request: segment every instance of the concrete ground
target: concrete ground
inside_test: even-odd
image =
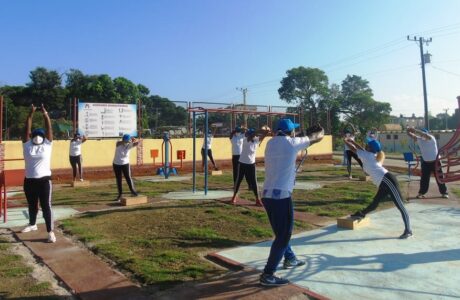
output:
[[[8,228],[27,225],[29,221],[28,211],[27,207],[21,207],[19,208],[9,208],[7,212],[7,222],[3,224],[3,215],[0,221],[0,228]],[[59,220],[68,218],[78,213],[78,211],[72,208],[64,207],[53,207],[54,220]],[[40,211],[37,217],[37,224],[44,224],[45,222]]]
[[[277,274],[289,279],[295,284],[332,299],[449,299],[460,298],[460,241],[458,230],[460,223],[460,207],[457,200],[449,200],[446,205],[426,204],[422,202],[410,203],[406,205],[410,215],[414,237],[407,240],[398,239],[404,228],[400,214],[396,207],[370,214],[371,224],[367,227],[356,230],[339,229],[334,225],[292,236],[292,246],[300,259],[306,260],[307,264],[299,269],[281,270]],[[247,267],[262,270],[266,262],[271,241],[227,250],[217,253],[224,258],[238,262]]]

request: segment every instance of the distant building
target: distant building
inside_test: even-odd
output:
[[[424,128],[424,117],[416,117],[413,113],[411,117],[406,117],[401,114],[399,117],[393,116],[390,117],[390,123],[393,124],[397,124],[401,125],[403,129],[408,128],[406,127]]]

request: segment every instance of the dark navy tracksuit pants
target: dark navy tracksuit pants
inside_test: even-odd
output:
[[[274,274],[283,257],[288,260],[295,258],[295,255],[291,248],[289,243],[291,238],[294,222],[294,212],[292,199],[292,197],[281,199],[263,198],[262,201],[268,216],[272,229],[275,235],[275,238],[272,244],[268,260],[264,270],[264,274]]]

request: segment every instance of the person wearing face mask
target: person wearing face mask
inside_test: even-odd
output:
[[[78,167],[78,171],[80,179],[80,181],[83,181],[82,171],[81,160],[82,162],[81,155],[81,148],[82,144],[86,141],[86,137],[85,136],[81,137],[81,135],[77,132],[74,136],[72,140],[70,141],[69,158],[70,163],[72,167],[73,173],[73,181],[76,181],[77,169],[77,165]]]
[[[116,177],[116,181],[118,190],[118,196],[114,201],[120,201],[122,196],[122,173],[126,180],[130,190],[132,196],[139,196],[135,189],[133,181],[131,176],[131,172],[129,162],[129,158],[130,150],[138,145],[139,141],[133,137],[128,134],[124,134],[121,141],[117,141],[116,146],[115,154],[113,162],[113,169]]]
[[[52,144],[53,136],[50,118],[43,105],[40,108],[43,115],[45,125],[45,129],[36,129],[31,132],[33,115],[37,109],[32,104],[31,110],[26,120],[24,136],[23,137],[23,152],[25,163],[25,168],[24,191],[28,203],[29,223],[22,231],[24,233],[38,230],[36,222],[38,211],[38,203],[40,203],[48,234],[47,242],[56,243],[56,238],[53,229],[53,213],[51,207],[52,186],[51,177],[51,170],[50,166],[51,162]]]

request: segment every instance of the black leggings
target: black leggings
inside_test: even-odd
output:
[[[211,149],[208,149],[208,153],[207,153],[209,158],[211,161],[214,167],[216,168],[216,165],[213,158],[212,151]],[[202,148],[201,150],[202,162],[202,166],[204,166],[205,154],[205,149]]]
[[[400,190],[399,185],[396,179],[392,174],[388,172],[384,176],[378,190],[376,195],[375,195],[372,203],[368,207],[361,211],[364,215],[374,210],[378,207],[380,201],[384,199],[385,197],[390,196],[390,197],[400,212],[402,216],[406,231],[411,231],[409,217],[408,213],[403,204],[402,196]]]
[[[435,169],[435,161],[427,162],[423,160],[422,160],[421,164],[421,168],[422,176],[421,175],[419,194],[426,194],[429,188],[431,174],[434,173]],[[439,192],[442,194],[447,194],[447,188],[445,184],[437,182]],[[442,173],[442,170],[439,171]]]
[[[233,175],[233,181],[234,185],[235,185],[238,174],[238,168],[240,155],[233,155],[232,157]]]
[[[256,174],[256,167],[255,163],[253,164],[247,164],[239,162],[238,169],[238,175],[235,183],[234,194],[235,196],[238,191],[241,183],[244,177],[246,178],[246,182],[248,183],[249,189],[253,191],[255,196],[257,200],[258,198],[258,190]]]
[[[73,179],[75,179],[77,174],[77,165],[78,167],[78,171],[80,175],[80,179],[83,179],[82,174],[81,159],[81,155],[77,155],[79,156],[69,156],[69,160],[72,167],[73,173]]]
[[[24,190],[28,204],[29,220],[29,225],[35,225],[37,217],[38,211],[38,204],[40,201],[40,204],[45,221],[47,230],[47,232],[53,231],[53,215],[51,207],[52,185],[51,178],[48,176],[40,178],[24,178]]]
[[[349,177],[351,174],[351,157],[353,157],[358,163],[361,167],[362,168],[363,166],[362,161],[358,158],[357,154],[350,150],[346,150],[347,160],[347,169]]]
[[[133,182],[131,177],[130,166],[129,164],[121,165],[119,165],[113,164],[113,169],[116,177],[116,181],[118,190],[118,195],[121,196],[122,194],[122,172],[130,189],[131,193],[136,193]]]

